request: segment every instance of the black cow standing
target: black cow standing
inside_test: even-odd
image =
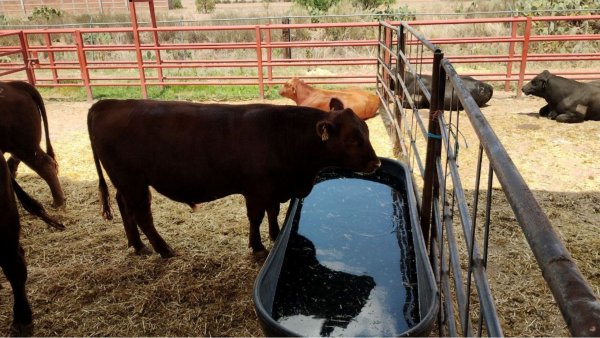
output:
[[[339,167],[362,172],[374,172],[381,164],[370,143],[367,125],[349,109],[329,112],[307,107],[259,104],[241,105],[205,104],[144,100],[101,100],[92,106],[88,114],[88,128],[99,179],[104,218],[111,219],[112,215],[109,207],[107,186],[102,173],[102,164],[117,191],[116,198],[123,219],[129,246],[133,246],[137,253],[147,252],[137,228],[142,230],[156,251],[163,257],[173,256],[174,252],[156,231],[151,214],[149,185],[170,199],[192,205],[224,197],[233,194],[241,194],[245,197],[248,217],[250,222],[249,245],[255,253],[263,255],[266,251],[261,241],[259,227],[266,212],[268,216],[270,238],[275,239],[280,231],[277,219],[281,204],[293,197],[305,197],[311,190],[318,172],[327,167]]]
[[[555,75],[545,69],[522,88],[524,94],[540,97],[546,99],[547,105],[543,106],[539,111],[539,116],[545,116],[558,122],[569,123],[577,123],[586,120],[600,120],[600,85],[593,83],[583,83]]]

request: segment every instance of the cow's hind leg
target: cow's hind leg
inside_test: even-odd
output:
[[[21,161],[16,157],[13,154],[7,161],[7,166],[8,164],[9,171],[12,177],[15,178],[17,177],[17,173],[18,167]]]
[[[128,241],[128,246],[134,248],[136,254],[150,254],[151,252],[142,241],[134,217],[127,207],[126,203],[121,193],[117,190],[116,198],[117,202],[123,221],[126,234]]]
[[[65,201],[64,193],[62,189],[57,175],[58,171],[56,161],[53,159],[39,148],[38,148],[31,157],[21,156],[21,160],[46,181],[50,188],[53,198],[52,206],[55,208],[61,207]]]
[[[539,109],[539,115],[544,117],[549,115],[550,111],[550,109],[548,105],[545,105]]]
[[[576,113],[565,113],[557,116],[556,119],[557,122],[566,123],[579,123],[584,121],[584,117],[580,114]]]
[[[15,336],[31,336],[33,332],[32,312],[27,297],[25,287],[27,276],[27,269],[22,248],[19,245],[18,250],[11,250],[11,254],[5,257],[2,267],[7,279],[10,283],[12,288],[14,298],[13,315],[13,323],[11,329],[11,334]]]
[[[269,227],[269,234],[270,238],[274,241],[278,236],[280,230],[278,222],[278,217],[280,210],[280,205],[278,202],[274,202],[268,207],[267,211]]]
[[[125,195],[123,196],[126,202],[127,209],[131,212],[134,220],[148,239],[155,251],[160,254],[164,258],[169,258],[175,256],[175,252],[172,249],[164,240],[156,230],[153,222],[153,218],[151,212],[151,196],[148,187],[146,186],[135,194],[133,199]]]
[[[264,256],[268,253],[266,249],[262,243],[260,233],[260,225],[262,222],[266,209],[264,203],[260,201],[260,198],[256,198],[246,197],[247,216],[249,220],[250,225],[249,234],[249,246],[252,248],[253,252],[257,257]]]

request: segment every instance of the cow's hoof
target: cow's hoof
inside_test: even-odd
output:
[[[65,205],[66,199],[57,199],[56,201],[55,199],[51,205],[52,208],[56,209],[63,208]]]
[[[253,253],[255,260],[260,261],[261,261],[265,260],[269,253],[269,251],[263,248],[264,249],[258,250],[254,250]]]
[[[275,231],[271,231],[269,232],[269,236],[272,241],[275,241],[277,238],[280,232],[280,230],[278,229]]]
[[[15,337],[29,337],[33,336],[33,323],[26,324],[18,323],[13,323],[11,327],[10,334],[10,336]]]
[[[176,256],[176,254],[174,250],[167,245],[167,246],[159,251],[158,252],[161,256],[162,258],[167,259]]]
[[[143,245],[140,247],[135,248],[135,254],[138,255],[149,255],[153,254],[153,251],[148,248],[147,246]]]

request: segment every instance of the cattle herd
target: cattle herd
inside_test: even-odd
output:
[[[154,251],[166,258],[174,255],[174,250],[167,244],[154,227],[149,186],[170,199],[192,206],[234,194],[244,195],[250,227],[249,245],[256,256],[264,257],[267,252],[261,241],[259,227],[266,213],[269,226],[269,237],[274,240],[279,232],[278,217],[280,204],[294,197],[302,198],[308,195],[319,171],[328,167],[337,167],[364,173],[373,173],[381,164],[369,140],[369,131],[365,120],[376,115],[381,103],[378,96],[360,89],[324,90],[313,88],[297,78],[293,78],[282,87],[280,94],[293,100],[298,105],[246,104],[242,105],[208,104],[146,100],[99,100],[88,111],[88,130],[94,159],[99,179],[100,201],[103,218],[112,218],[108,188],[102,169],[106,172],[116,191],[116,202],[122,218],[129,246],[139,255],[151,252],[141,240],[139,229],[143,232]],[[12,287],[14,298],[12,334],[26,336],[33,334],[32,313],[25,291],[27,272],[23,250],[19,244],[20,223],[16,200],[20,201],[24,209],[60,230],[65,227],[49,216],[41,205],[21,188],[15,179],[19,162],[24,162],[47,182],[53,197],[52,207],[64,206],[65,197],[58,178],[58,167],[49,137],[46,113],[41,95],[34,87],[24,82],[0,82],[0,265]],[[582,83],[560,77],[544,71],[523,87],[523,93],[544,98],[547,103],[538,114],[560,122],[572,123],[587,120],[600,120],[600,82]],[[479,106],[486,105],[494,91],[490,85],[469,77],[460,77]],[[417,77],[407,74],[403,86],[411,92],[419,108],[429,107],[424,94],[415,81]],[[451,87],[447,87],[444,108],[462,110],[460,103]],[[419,76],[422,83],[431,91],[431,77]],[[46,152],[39,147],[44,128]],[[7,162],[3,153],[11,154]]]

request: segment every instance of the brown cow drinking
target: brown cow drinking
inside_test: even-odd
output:
[[[325,90],[312,87],[299,78],[293,77],[279,90],[279,95],[292,99],[297,105],[317,108],[325,111],[329,111],[331,98],[335,98],[341,101],[344,107],[352,109],[361,119],[366,120],[375,116],[380,106],[380,101],[378,95],[356,88],[350,88],[342,90]]]
[[[142,242],[137,227],[143,231],[155,250],[163,257],[173,256],[174,252],[158,233],[153,224],[149,186],[170,199],[191,205],[224,197],[233,194],[242,194],[245,198],[250,227],[249,244],[255,254],[263,255],[267,252],[261,241],[259,226],[267,212],[270,238],[275,239],[280,231],[277,221],[280,204],[294,197],[305,197],[311,190],[318,171],[328,167],[340,167],[359,172],[374,172],[381,164],[370,143],[367,125],[349,109],[327,112],[307,107],[260,104],[241,105],[205,104],[143,100],[101,100],[92,106],[88,114],[88,129],[98,174],[104,218],[112,218],[108,200],[108,189],[101,170],[102,165],[117,190],[116,199],[122,216],[129,245],[139,254],[148,251]]]
[[[41,95],[33,86],[25,82],[15,81],[11,82],[0,82],[0,150],[11,154],[8,163],[9,170],[15,178],[18,165],[22,161],[44,179],[50,187],[53,198],[53,207],[61,207],[65,201],[64,194],[57,176],[57,164],[55,160],[54,152],[49,138],[48,125],[45,108]],[[43,123],[47,150],[46,154],[39,146],[41,139],[41,125]]]

